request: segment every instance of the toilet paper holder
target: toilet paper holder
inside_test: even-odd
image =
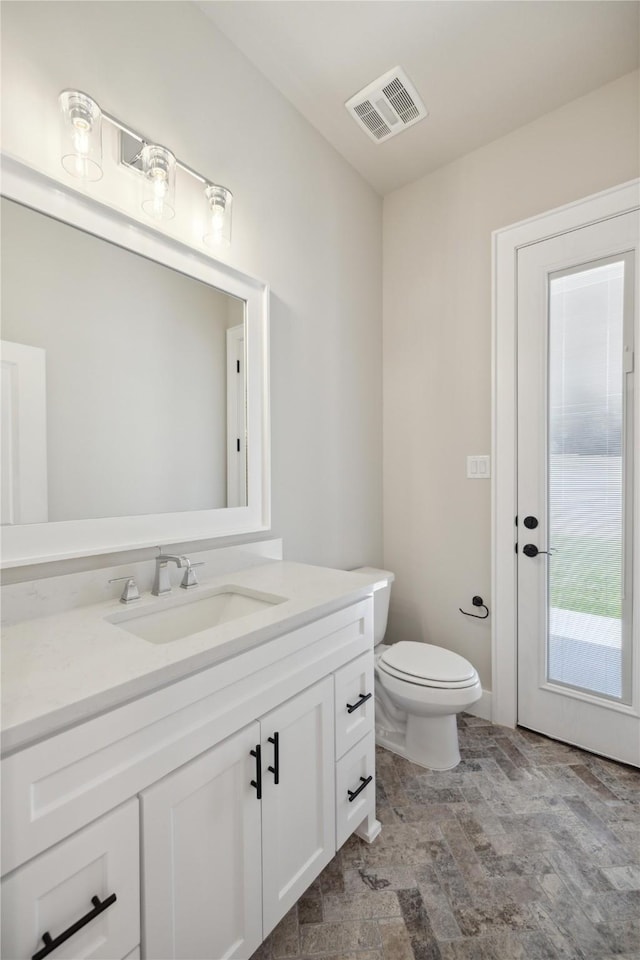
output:
[[[489,609],[484,603],[483,598],[477,595],[472,598],[472,603],[474,607],[482,607],[485,612],[482,614],[476,614],[465,611],[461,608],[458,609],[466,616],[484,620],[489,617]]]

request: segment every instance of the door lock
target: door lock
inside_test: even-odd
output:
[[[535,517],[530,515],[525,517],[523,522],[525,527],[528,529],[533,529],[537,528],[538,524],[538,519]]]

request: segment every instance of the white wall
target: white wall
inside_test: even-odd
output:
[[[490,452],[491,430],[491,231],[640,175],[638,73],[633,73],[593,92],[387,196],[384,202],[384,317],[383,332],[384,430],[384,566],[396,572],[388,634],[393,639],[415,639],[442,644],[469,658],[478,668],[484,688],[491,686],[490,621],[467,620],[457,608],[471,609],[471,596],[479,593],[490,606],[490,482],[466,479],[466,455]]]
[[[66,176],[59,165],[57,95],[65,87],[84,89],[107,110],[154,140],[169,145],[180,159],[234,192],[233,244],[226,259],[238,268],[270,281],[272,291],[271,332],[273,531],[284,538],[288,558],[337,566],[381,561],[381,205],[379,197],[210,22],[196,7],[187,2],[60,2],[3,3],[2,32],[2,94],[3,150],[62,180]],[[179,216],[165,228],[181,239],[192,238],[190,217]],[[105,162],[105,177],[93,194],[113,202],[114,182]],[[138,215],[132,186],[130,215]]]

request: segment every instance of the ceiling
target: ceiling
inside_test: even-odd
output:
[[[199,0],[198,6],[380,194],[387,193],[636,68],[640,61],[640,3],[631,0],[320,0]],[[430,116],[385,142],[374,144],[349,115],[343,102],[373,80],[393,67],[402,66],[425,103]]]

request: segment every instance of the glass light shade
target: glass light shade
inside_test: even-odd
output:
[[[172,219],[175,214],[175,176],[176,160],[174,155],[166,147],[146,143],[142,150],[143,178],[143,194],[142,207],[147,214],[155,219],[164,220]]]
[[[66,90],[60,94],[59,100],[61,111],[61,161],[64,168],[70,175],[89,181],[96,181],[102,179],[102,144],[101,127],[102,115],[99,105],[91,98],[80,91]]]
[[[207,226],[203,239],[204,243],[210,246],[223,245],[229,245],[231,241],[231,231],[232,193],[224,187],[210,184],[205,189],[205,196],[209,208]]]

